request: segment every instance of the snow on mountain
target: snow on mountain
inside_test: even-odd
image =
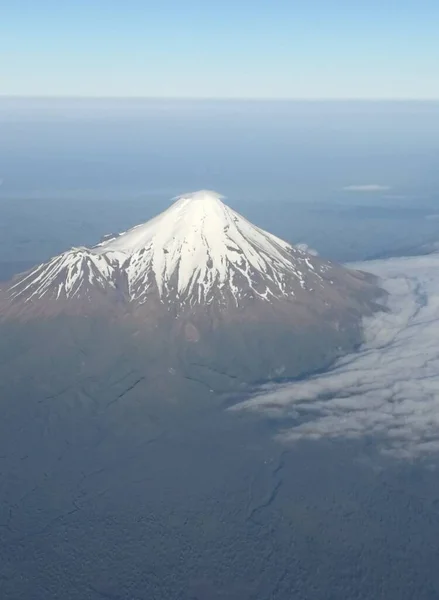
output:
[[[78,247],[64,253],[20,276],[13,283],[10,288],[10,295],[13,300],[23,298],[26,302],[36,298],[70,298],[87,294],[91,288],[99,288],[104,291],[108,288],[115,288],[116,275],[119,268],[119,262],[112,260],[112,254],[97,254],[86,247]]]
[[[10,288],[11,299],[60,298],[87,297],[94,288],[103,291],[111,288],[123,290],[129,302],[145,303],[153,293],[163,302],[176,302],[187,305],[210,303],[215,299],[220,302],[231,300],[237,305],[245,298],[259,298],[269,302],[272,298],[293,297],[301,290],[311,291],[325,284],[332,284],[330,272],[333,266],[255,226],[222,202],[222,197],[217,193],[205,190],[181,196],[162,214],[117,236],[112,236],[92,248],[74,248],[19,277]]]
[[[137,226],[114,239],[99,245],[95,251],[105,253],[110,251],[122,253],[126,258],[126,268],[131,299],[145,300],[151,287],[157,287],[160,298],[176,297],[192,304],[206,302],[219,290],[224,294],[231,294],[236,302],[251,289],[251,293],[265,299],[294,294],[287,280],[291,276],[303,285],[305,271],[311,269],[308,256],[277,237],[255,226],[223,203],[219,194],[208,191],[201,191],[181,196],[169,209],[147,223]]]
[[[0,289],[0,322],[42,320],[41,332],[48,331],[55,349],[71,336],[71,327],[78,327],[80,343],[87,350],[91,340],[108,339],[112,334],[115,345],[128,334],[130,348],[143,357],[148,378],[160,387],[191,381],[213,389],[241,389],[242,384],[280,377],[296,377],[326,366],[345,352],[352,351],[362,340],[361,319],[380,309],[383,293],[373,277],[324,260],[286,242],[252,224],[223,203],[221,196],[208,190],[180,196],[162,215],[120,234],[106,236],[93,248],[73,248],[2,285]],[[57,317],[56,327],[46,329],[45,321]]]

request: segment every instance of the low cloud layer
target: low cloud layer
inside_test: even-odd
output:
[[[367,341],[360,352],[342,359],[328,372],[300,382],[266,388],[258,395],[241,404],[237,408],[262,411],[283,418],[288,417],[293,426],[279,433],[282,440],[293,441],[304,439],[376,437],[383,452],[402,457],[412,458],[439,451],[439,254],[425,257],[391,259],[360,264],[355,267],[374,272],[383,278],[384,286],[391,294],[389,307],[392,312],[379,314],[365,323]]]
[[[353,192],[375,192],[388,191],[391,189],[390,186],[375,184],[367,184],[363,185],[350,185],[343,188],[344,191]]]

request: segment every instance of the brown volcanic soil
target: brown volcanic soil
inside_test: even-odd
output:
[[[22,297],[11,302],[7,283],[0,291],[0,319],[5,322],[38,322],[42,333],[50,332],[50,345],[56,349],[57,339],[64,340],[74,322],[79,334],[91,322],[101,323],[103,328],[127,331],[141,341],[143,348],[147,348],[148,365],[144,376],[157,382],[162,377],[170,384],[175,376],[192,379],[209,388],[222,390],[241,389],[243,385],[272,379],[298,377],[327,366],[342,354],[354,350],[362,341],[361,319],[382,308],[383,293],[372,276],[333,265],[328,280],[317,289],[305,290],[296,282],[294,289],[295,296],[265,301],[250,294],[238,307],[233,296],[226,297],[223,292],[206,305],[189,306],[175,302],[164,303],[152,291],[147,302],[140,304],[128,300],[125,292],[120,289],[89,288],[86,294],[58,299],[50,295],[25,301]],[[79,344],[86,349],[90,340],[85,339]]]

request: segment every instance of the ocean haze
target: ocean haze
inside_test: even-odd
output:
[[[259,225],[292,242],[306,242],[324,255],[340,260],[360,260],[375,254],[435,239],[436,224],[427,218],[436,213],[439,176],[436,168],[439,151],[439,102],[334,102],[149,100],[137,99],[30,99],[0,98],[0,200],[2,212],[1,260],[44,260],[70,246],[93,243],[105,233],[119,231],[146,220],[164,209],[175,195],[202,188],[215,189],[225,195],[232,206]]]
[[[223,189],[226,195],[238,197],[240,193],[249,198],[263,200],[268,196],[290,201],[330,199],[345,186],[376,185],[393,188],[395,193],[424,193],[435,188],[429,172],[437,151],[439,102],[329,102],[247,101],[95,100],[4,99],[0,101],[1,114],[3,194],[45,194],[64,197],[70,194],[100,197],[122,193],[131,196],[139,193],[171,196],[192,189]]]

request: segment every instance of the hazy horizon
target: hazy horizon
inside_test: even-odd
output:
[[[0,200],[3,211],[3,260],[43,260],[73,245],[96,243],[104,233],[120,231],[150,218],[168,206],[173,197],[199,189],[212,189],[224,195],[229,204],[257,224],[290,241],[310,244],[325,256],[339,260],[362,260],[380,252],[433,240],[436,235],[439,137],[439,102],[323,102],[277,101],[68,99],[0,99]]]

